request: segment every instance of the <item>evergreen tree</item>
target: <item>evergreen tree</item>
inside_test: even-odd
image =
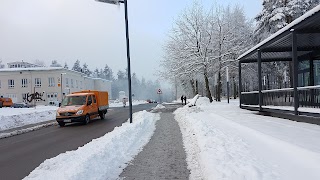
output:
[[[263,8],[261,12],[255,17],[257,24],[255,31],[255,40],[257,43],[268,37],[272,34],[276,32],[290,23],[314,7],[319,4],[319,0],[263,0]]]
[[[100,78],[99,70],[100,69],[96,68],[93,73],[93,77]]]
[[[82,72],[82,69],[80,65],[80,61],[78,60],[77,59],[72,68],[72,70],[79,72]]]
[[[132,92],[135,96],[137,98],[141,97],[140,94],[141,90],[139,78],[138,80],[136,73],[133,73],[132,76],[131,80],[132,88]]]
[[[105,79],[104,74],[102,69],[100,69],[99,74],[99,78]]]
[[[66,62],[65,63],[64,68],[66,69],[70,69],[69,68]]]
[[[87,64],[85,63],[84,62],[82,69],[82,73],[87,74],[85,75],[90,76],[92,73],[92,71],[90,71]]]
[[[126,79],[125,73],[123,71],[119,70],[117,74],[118,78],[118,80],[122,80]]]
[[[106,64],[104,69],[103,72],[105,79],[110,80],[114,79],[113,78],[113,73],[111,68]]]

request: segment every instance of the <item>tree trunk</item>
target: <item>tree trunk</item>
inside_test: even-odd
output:
[[[209,86],[209,81],[206,73],[204,73],[205,83],[206,90],[207,94],[207,96],[209,99],[210,103],[214,102],[213,101],[211,93]]]
[[[196,88],[195,95],[198,94],[199,94],[198,80],[196,80]]]
[[[222,86],[221,81],[221,73],[219,69],[218,76],[217,91],[217,101],[219,101],[220,103],[221,99],[221,87],[222,89],[221,84]]]
[[[192,87],[192,92],[194,96],[198,93],[196,92],[197,90],[196,91],[194,80],[190,80],[190,83]]]
[[[233,79],[233,89],[234,99],[238,98],[237,97],[237,88],[236,83],[234,79],[234,76]]]

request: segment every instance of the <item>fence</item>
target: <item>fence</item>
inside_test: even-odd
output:
[[[293,88],[282,88],[284,89],[279,89],[265,90],[261,91],[262,93],[262,106],[293,106],[294,98]],[[303,107],[320,108],[320,85],[315,86],[297,87],[298,91],[299,107]],[[259,105],[259,91],[253,91],[249,92],[241,92],[241,104],[244,105]]]

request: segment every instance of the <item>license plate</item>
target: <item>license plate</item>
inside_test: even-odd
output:
[[[66,119],[68,120],[64,120],[64,122],[71,122],[71,119]]]

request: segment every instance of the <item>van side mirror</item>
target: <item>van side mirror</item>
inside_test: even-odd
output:
[[[59,103],[59,107],[61,107],[61,103]]]

